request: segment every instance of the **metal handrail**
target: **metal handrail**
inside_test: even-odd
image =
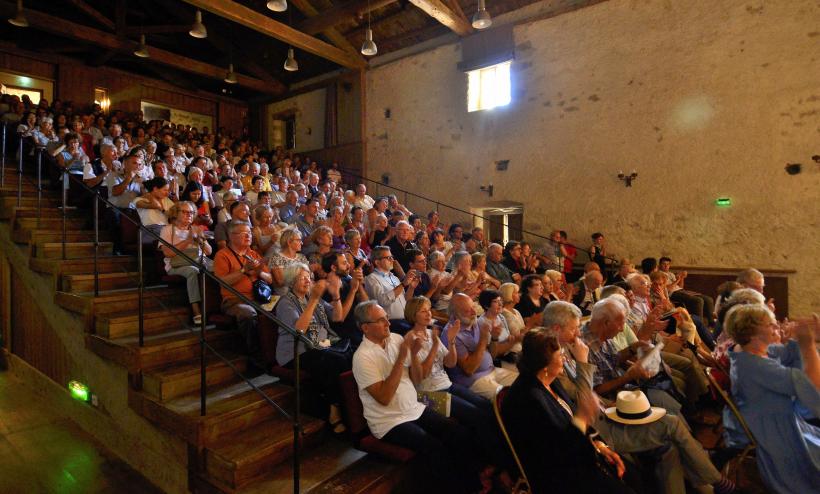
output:
[[[404,194],[405,198],[404,203],[407,204],[407,195],[435,204],[437,213],[440,206],[468,215],[474,218],[480,218],[486,221],[499,224],[508,228],[530,236],[545,240],[552,243],[551,239],[542,235],[498,221],[497,219],[491,219],[475,213],[467,211],[451,205],[421,195],[407,190],[377,181],[361,175],[347,168],[339,167],[339,169],[342,173],[354,178],[360,180],[375,184],[379,186],[388,188]],[[577,252],[583,252],[592,260],[588,249],[571,243],[563,243],[562,245],[569,246],[575,248]],[[617,263],[618,259],[611,256],[604,256],[605,258]]]
[[[208,350],[228,365],[234,373],[239,377],[266,402],[293,424],[293,477],[294,493],[300,493],[300,472],[301,398],[300,357],[298,346],[301,341],[308,350],[316,348],[307,336],[281,321],[270,312],[262,308],[259,304],[243,295],[230,285],[208,271],[205,265],[192,258],[141,224],[126,215],[120,217],[137,226],[139,243],[138,254],[139,276],[138,292],[139,306],[139,346],[144,346],[143,307],[144,294],[142,236],[146,232],[160,243],[198,269],[201,277],[200,283],[202,312],[200,331],[200,416],[206,416],[207,383],[205,358]],[[206,293],[205,286],[208,278],[252,307],[261,315],[289,333],[293,336],[295,377],[295,406],[293,415],[287,412],[249,379],[242,374],[227,358],[206,342],[205,335],[207,320]],[[98,261],[99,239],[99,200],[111,208],[119,208],[87,186],[84,182],[62,169],[62,259],[66,260],[67,214],[67,200],[68,184],[72,181],[77,184],[94,198],[93,211],[94,217],[94,291],[96,297],[99,293],[99,276]],[[38,196],[38,222],[41,216],[42,172],[41,174],[43,148],[38,148],[37,186]],[[23,154],[21,150],[18,170],[17,206],[21,204],[23,175]],[[5,138],[3,144],[3,160],[5,157]],[[21,149],[24,137],[20,134]]]

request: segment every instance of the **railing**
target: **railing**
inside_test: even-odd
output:
[[[370,194],[374,197],[390,195],[383,192],[384,188],[398,196],[402,194],[404,198],[403,204],[412,211],[416,211],[424,218],[427,212],[434,210],[441,214],[443,208],[455,212],[454,219],[464,218],[462,220],[449,222],[453,224],[468,218],[473,225],[476,217],[488,223],[493,223],[520,233],[523,240],[524,235],[545,241],[546,243],[554,244],[550,238],[534,232],[508,224],[496,218],[490,218],[442,202],[413,192],[368,178],[346,168],[339,168],[345,177],[351,177],[363,183],[374,185],[378,194]],[[591,260],[588,247],[581,247],[568,242],[563,245],[575,248],[578,253],[582,252]],[[618,262],[617,258],[609,256],[604,257],[614,265]],[[410,205],[409,198],[414,198],[419,204]]]
[[[254,301],[247,298],[230,285],[208,271],[205,265],[189,256],[141,224],[126,215],[120,215],[120,221],[129,221],[138,228],[138,338],[140,347],[144,346],[144,309],[145,287],[143,255],[143,235],[147,235],[169,249],[199,271],[202,316],[199,330],[200,358],[200,415],[205,416],[207,412],[207,374],[206,357],[208,350],[221,360],[268,404],[293,424],[293,489],[296,494],[300,493],[300,447],[302,430],[301,421],[301,370],[298,346],[301,341],[309,350],[314,348],[310,339],[291,326],[285,324]],[[207,327],[206,283],[209,279],[255,309],[259,317],[265,317],[275,325],[291,334],[294,340],[295,400],[294,412],[290,414],[274,401],[252,381],[243,375],[230,360],[221,354],[206,341],[205,334]],[[62,212],[62,259],[66,261],[68,194],[69,184],[74,183],[83,191],[93,197],[93,212],[94,234],[93,250],[94,270],[94,295],[99,296],[99,207],[100,203],[110,208],[118,209],[115,205],[98,194],[81,180],[62,169]],[[42,214],[41,202],[42,198],[42,160],[43,148],[36,148],[37,156],[37,177],[38,209],[37,217],[38,225]],[[21,204],[23,178],[23,146],[24,138],[20,135],[20,158],[18,163],[17,206]],[[3,125],[2,137],[3,163],[5,163],[6,135],[6,126]],[[0,183],[5,179],[5,167],[3,169]]]

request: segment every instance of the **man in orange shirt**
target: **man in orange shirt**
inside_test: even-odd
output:
[[[228,244],[216,253],[214,260],[214,273],[225,282],[229,284],[237,291],[249,299],[253,300],[252,289],[253,283],[260,278],[269,284],[273,281],[269,269],[258,253],[251,249],[252,235],[251,226],[244,222],[232,222],[228,226]],[[247,351],[253,364],[264,369],[264,360],[261,355],[257,327],[257,313],[255,309],[224,287],[221,290],[222,300],[221,311],[225,314],[236,318],[238,328],[244,337]]]

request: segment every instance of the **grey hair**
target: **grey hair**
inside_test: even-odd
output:
[[[617,295],[623,296],[626,292],[622,287],[615,285],[608,285],[603,287],[600,294],[600,298],[602,299]]]
[[[554,283],[562,280],[563,276],[559,271],[550,269],[551,270],[546,270],[544,274],[548,276]]]
[[[228,224],[227,229],[229,234],[232,234],[234,230],[240,226],[248,226],[251,230],[252,232],[252,226],[250,222],[246,222],[237,220],[231,220]]]
[[[286,229],[282,231],[279,241],[281,248],[286,248],[288,244],[294,237],[299,236],[301,239],[301,233],[297,228],[292,227]]]
[[[466,257],[470,258],[472,256],[466,251],[459,251],[455,253],[454,253],[452,258],[452,262],[453,266],[457,266],[462,259]]]
[[[101,154],[103,151],[112,150],[116,150],[115,146],[106,142],[100,144],[100,148]]]
[[[636,286],[640,281],[644,281],[649,282],[649,276],[641,273],[633,273],[627,276],[626,280],[632,290],[635,290]]]
[[[763,294],[751,288],[742,288],[734,291],[724,303],[730,305],[741,303],[764,305],[765,303],[765,298]]]
[[[310,274],[310,270],[309,266],[303,263],[298,262],[288,265],[283,271],[283,278],[284,286],[291,289],[296,278],[298,274],[302,271],[304,271]]]
[[[371,322],[368,318],[371,307],[379,306],[376,300],[368,300],[358,304],[354,310],[354,315],[356,322],[359,327],[366,323]]]
[[[496,249],[503,251],[503,248],[500,244],[496,243],[492,243],[487,246],[487,252],[489,253],[491,250]]]
[[[738,274],[736,281],[743,284],[747,285],[756,280],[760,280],[765,278],[763,274],[758,270],[754,268],[748,268]]]
[[[377,254],[377,253],[382,252],[387,252],[387,253],[392,255],[390,248],[390,247],[381,245],[383,246],[377,246],[372,249],[371,254],[371,261],[374,262],[378,259]]]
[[[609,299],[616,301],[621,304],[624,309],[625,313],[629,313],[630,309],[630,305],[628,300],[623,294],[619,293],[613,293],[604,298]],[[615,287],[618,288],[620,287]]]
[[[354,228],[347,230],[344,235],[344,240],[346,244],[348,244],[357,236],[361,237],[361,234],[357,229]]]
[[[566,327],[572,319],[580,319],[582,317],[582,313],[578,307],[571,303],[563,301],[553,301],[548,303],[542,313],[542,327],[550,328],[556,325],[562,328]]]
[[[600,300],[594,304],[591,314],[591,320],[593,321],[614,319],[618,315],[626,315],[626,311],[620,302],[619,302],[611,297],[606,299]]]

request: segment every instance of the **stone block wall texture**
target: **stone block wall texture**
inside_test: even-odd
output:
[[[296,116],[295,137],[295,151],[302,152],[316,149],[320,149],[324,146],[325,118],[325,106],[326,90],[323,88],[318,90],[299,95],[291,98],[267,105],[265,109],[266,127],[270,126],[275,115],[281,112],[294,111]],[[266,144],[270,147],[270,141]],[[264,138],[269,139],[269,135]]]
[[[512,66],[512,103],[491,111],[466,113],[466,76],[455,67],[460,60],[460,44],[450,44],[370,70],[367,80],[368,177],[375,179],[389,171],[392,183],[463,208],[484,204],[490,199],[478,187],[492,182],[496,200],[523,203],[525,229],[544,235],[556,227],[570,231],[570,240],[587,247],[590,233],[604,231],[612,254],[638,259],[669,254],[679,265],[795,269],[790,282],[791,314],[820,311],[820,168],[809,157],[820,152],[820,4],[815,0],[763,1],[715,0],[612,0],[560,16],[515,26],[515,60]],[[635,169],[640,175],[629,189],[615,175]],[[783,169],[787,162],[803,163],[803,173],[791,177]],[[733,206],[719,209],[714,203],[717,197],[731,197]],[[510,159],[508,171],[495,171],[495,160]]]

